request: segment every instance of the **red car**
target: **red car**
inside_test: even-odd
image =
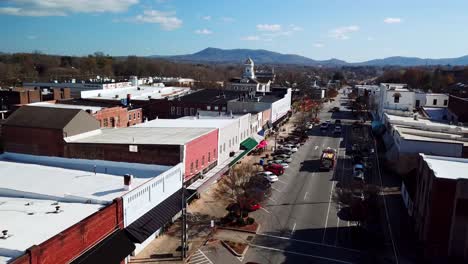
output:
[[[268,164],[270,165],[265,165],[264,168],[265,171],[269,171],[278,176],[284,174],[284,167],[279,164]]]

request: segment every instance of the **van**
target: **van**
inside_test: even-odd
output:
[[[264,168],[265,171],[269,171],[278,176],[284,174],[284,167],[279,164],[268,164],[270,165],[265,165]]]

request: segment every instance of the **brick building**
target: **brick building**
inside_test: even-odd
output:
[[[451,121],[456,124],[457,123],[461,122],[462,123],[468,123],[468,111],[466,111],[468,108],[468,98],[464,98],[456,96],[450,95],[449,97],[448,110],[449,108],[448,120]]]
[[[416,191],[410,204],[415,224],[415,228],[418,238],[423,243],[424,255],[429,263],[446,263],[449,261],[454,261],[467,262],[468,256],[468,159],[424,155],[420,153],[419,165],[416,178]]]
[[[51,102],[42,102],[30,104],[30,106],[41,107],[57,108],[62,109],[80,109],[85,111],[90,114],[99,121],[100,127],[104,128],[115,127],[126,127],[135,125],[141,123],[143,118],[142,109],[140,108],[127,107],[103,103],[100,107],[100,103],[94,102],[89,103],[83,100],[63,100],[65,101]],[[83,104],[64,104],[61,102],[66,102],[69,101],[78,101]]]
[[[113,129],[108,129],[102,130],[98,133],[87,136],[82,136],[68,140],[65,149],[65,156],[71,158],[80,158],[126,162],[133,162],[173,166],[181,162],[184,163],[185,168],[184,173],[186,181],[201,173],[208,171],[211,167],[216,165],[218,157],[218,130],[211,128],[160,128],[130,127],[129,128]]]
[[[2,135],[4,142],[4,148],[6,152],[12,152],[28,154],[64,157],[64,149],[65,143],[64,138],[99,129],[99,122],[87,113],[78,109],[66,109],[26,106],[23,106],[12,114],[2,126]]]
[[[70,88],[55,88],[51,90],[47,89],[31,88],[16,87],[14,88],[0,89],[0,110],[8,110],[12,111],[16,110],[19,106],[28,104],[33,103],[52,100],[57,100],[66,99],[70,98]]]
[[[144,114],[151,120],[157,118],[176,118],[186,116],[195,116],[198,110],[224,113],[227,111],[227,103],[230,101],[237,100],[243,96],[253,96],[255,92],[228,91],[224,90],[204,89],[182,96],[168,100],[164,99],[160,100],[151,100],[146,105],[142,106],[144,110]]]

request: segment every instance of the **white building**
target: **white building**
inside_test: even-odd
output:
[[[255,71],[253,59],[249,58],[244,62],[244,69],[243,74],[241,78],[234,78],[229,81],[226,85],[226,89],[230,90],[241,91],[249,91],[249,92],[253,91],[265,93],[271,91],[270,87],[271,83],[271,80],[267,80],[262,78],[257,78]]]
[[[124,88],[119,89],[103,90],[93,90],[85,91],[81,92],[81,98],[88,99],[110,100],[114,101],[118,101],[127,100],[129,95],[131,100],[138,100],[147,101],[151,99],[157,99],[172,98],[185,95],[191,92],[191,88],[181,87],[172,87],[140,85],[136,87],[135,86]]]

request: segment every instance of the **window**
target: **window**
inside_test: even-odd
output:
[[[227,110],[225,106],[223,106],[222,109],[222,111],[226,111]]]
[[[211,106],[207,105],[206,108],[206,110],[210,111],[211,110]]]
[[[181,110],[182,112],[181,107],[177,107],[177,114],[178,116],[181,115]]]
[[[175,115],[175,111],[176,111],[174,106],[171,106],[171,115]]]
[[[399,103],[400,96],[396,96],[395,94],[394,99],[394,103]]]
[[[215,159],[216,155],[216,149],[213,149],[213,156]]]
[[[219,150],[221,154],[222,152],[222,145],[220,145]]]
[[[229,139],[229,144],[228,146],[230,149],[231,145],[231,139]]]
[[[198,160],[197,159],[195,163],[195,167],[198,171]]]
[[[219,107],[218,106],[214,106],[214,110],[217,111],[219,110]]]
[[[205,157],[203,154],[202,159],[202,166],[204,166],[205,162]]]
[[[437,99],[433,99],[433,105],[437,105]]]
[[[189,114],[189,109],[188,108],[184,108],[184,116],[188,116]]]
[[[137,114],[133,113],[133,119],[136,119],[136,115]]]
[[[106,117],[104,120],[104,127],[108,127],[108,120]]]
[[[444,104],[443,102],[444,106],[446,106],[448,105],[448,100],[444,100]]]
[[[131,118],[132,116],[130,113],[128,118],[130,122],[131,119],[133,118]]]
[[[208,162],[211,162],[211,154],[212,153],[208,152]]]
[[[193,116],[195,115],[195,109],[194,108],[190,108],[190,115]]]
[[[223,152],[227,151],[226,150],[226,144],[224,142],[223,147]]]
[[[137,112],[137,116],[139,120],[140,118],[140,112]]]
[[[191,161],[190,172],[193,173],[194,167],[194,163],[192,162]]]

